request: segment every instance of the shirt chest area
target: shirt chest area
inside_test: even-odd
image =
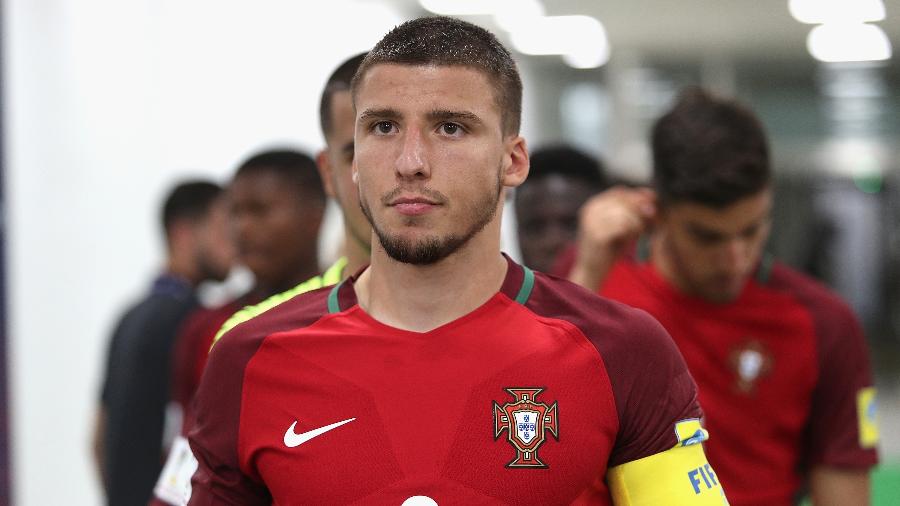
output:
[[[488,504],[533,501],[543,504],[569,504],[582,495],[604,497],[605,464],[614,443],[617,423],[614,404],[600,359],[556,329],[522,329],[510,324],[508,331],[494,329],[482,335],[465,328],[439,336],[398,335],[367,328],[310,334],[260,350],[245,375],[239,444],[241,463],[264,482],[276,498],[302,497],[307,504],[402,504],[409,497],[426,496],[442,503]]]
[[[719,307],[684,304],[658,293],[648,292],[630,302],[652,314],[670,334],[681,352],[700,389],[701,399],[707,411],[726,409],[733,405],[740,413],[752,406],[768,411],[778,407],[781,413],[804,411],[819,376],[818,341],[815,322],[811,314],[791,298],[773,293],[764,293]]]

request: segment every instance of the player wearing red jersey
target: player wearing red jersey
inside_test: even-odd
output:
[[[600,293],[649,312],[671,333],[697,382],[709,429],[718,436],[707,444],[707,450],[734,505],[792,505],[807,484],[815,505],[868,504],[868,471],[876,462],[877,429],[874,423],[874,392],[865,342],[856,319],[844,303],[816,282],[762,255],[769,229],[772,194],[768,149],[764,131],[752,112],[735,103],[691,89],[656,124],[653,131],[654,190],[616,188],[592,199],[582,211],[579,245],[569,278],[592,289],[602,285]]]
[[[424,18],[397,26],[368,54],[353,81],[356,118],[354,173],[361,205],[374,230],[371,267],[342,284],[295,297],[230,330],[214,347],[197,396],[197,420],[189,439],[199,463],[190,504],[542,504],[724,504],[724,495],[699,443],[708,436],[701,427],[695,385],[668,335],[646,314],[597,297],[569,283],[521,267],[500,254],[500,219],[505,193],[527,177],[528,157],[524,139],[518,135],[522,86],[511,55],[488,31],[452,18]]]

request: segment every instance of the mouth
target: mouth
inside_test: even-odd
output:
[[[393,199],[388,202],[388,206],[394,208],[401,214],[409,216],[415,216],[425,214],[441,205],[439,202],[422,196],[405,196]]]

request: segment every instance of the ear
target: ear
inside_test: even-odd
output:
[[[320,151],[319,151],[316,157],[316,163],[324,189],[327,195],[332,198],[335,198],[335,192],[332,179],[333,175],[332,168],[329,155],[326,148]]]
[[[529,156],[525,139],[520,136],[511,136],[506,141],[506,153],[504,159],[504,164],[502,178],[503,185],[509,187],[516,187],[522,184],[527,177],[530,165]]]

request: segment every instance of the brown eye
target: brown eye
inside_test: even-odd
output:
[[[388,121],[383,121],[376,123],[375,128],[378,133],[384,134],[388,134],[392,132],[393,128],[393,124]]]

